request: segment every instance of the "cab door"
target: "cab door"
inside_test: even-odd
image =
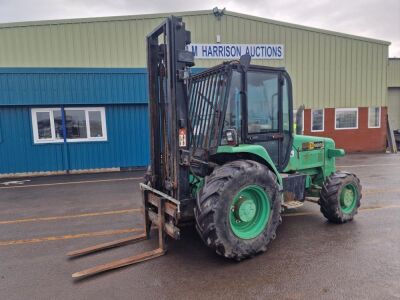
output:
[[[247,72],[245,82],[246,92],[245,90],[246,98],[244,110],[245,120],[245,131],[246,143],[258,144],[264,146],[274,163],[281,172],[287,164],[291,148],[291,104],[290,97],[289,80],[281,71],[261,68],[259,69],[251,69]]]

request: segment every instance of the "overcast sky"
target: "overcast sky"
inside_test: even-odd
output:
[[[37,0],[0,0],[0,23],[22,21],[105,16],[122,15],[211,9],[216,6],[220,8],[226,7],[227,10],[283,21],[320,28],[368,37],[390,41],[389,57],[400,57],[400,0],[254,0],[250,1],[236,0],[224,0],[220,1],[206,0],[199,1],[177,0]]]

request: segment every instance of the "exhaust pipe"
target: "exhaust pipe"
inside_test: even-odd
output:
[[[296,115],[296,129],[295,131],[297,135],[302,135],[303,133],[303,114],[305,107],[303,103],[302,106],[301,104],[297,110]]]

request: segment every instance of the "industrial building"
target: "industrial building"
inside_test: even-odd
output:
[[[0,24],[0,175],[87,170],[104,170],[147,166],[149,160],[148,147],[146,51],[145,36],[169,14],[161,14]],[[291,76],[293,83],[294,106],[305,105],[304,134],[334,137],[338,146],[350,152],[385,152],[388,108],[393,126],[400,127],[399,60],[388,60],[389,42],[286,23],[222,10],[204,11],[173,13],[182,16],[192,34],[192,43],[189,47],[196,53],[196,68],[206,68],[249,52],[252,56],[254,64],[285,67]],[[394,78],[388,81],[388,74]]]

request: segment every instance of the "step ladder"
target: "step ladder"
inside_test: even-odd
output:
[[[293,200],[291,201],[283,202],[282,206],[286,209],[295,209],[300,207],[304,205],[304,202],[295,200]]]
[[[146,261],[164,255],[167,250],[165,242],[166,234],[175,239],[180,239],[180,230],[176,225],[179,218],[180,210],[180,202],[172,197],[153,188],[141,182],[140,186],[142,194],[144,221],[144,233],[142,234],[96,245],[67,253],[67,256],[72,259],[78,257],[86,255],[104,250],[122,246],[133,243],[150,239],[150,233],[153,225],[158,229],[158,248],[138,254],[100,265],[77,272],[71,275],[75,279],[80,279],[104,272]]]

